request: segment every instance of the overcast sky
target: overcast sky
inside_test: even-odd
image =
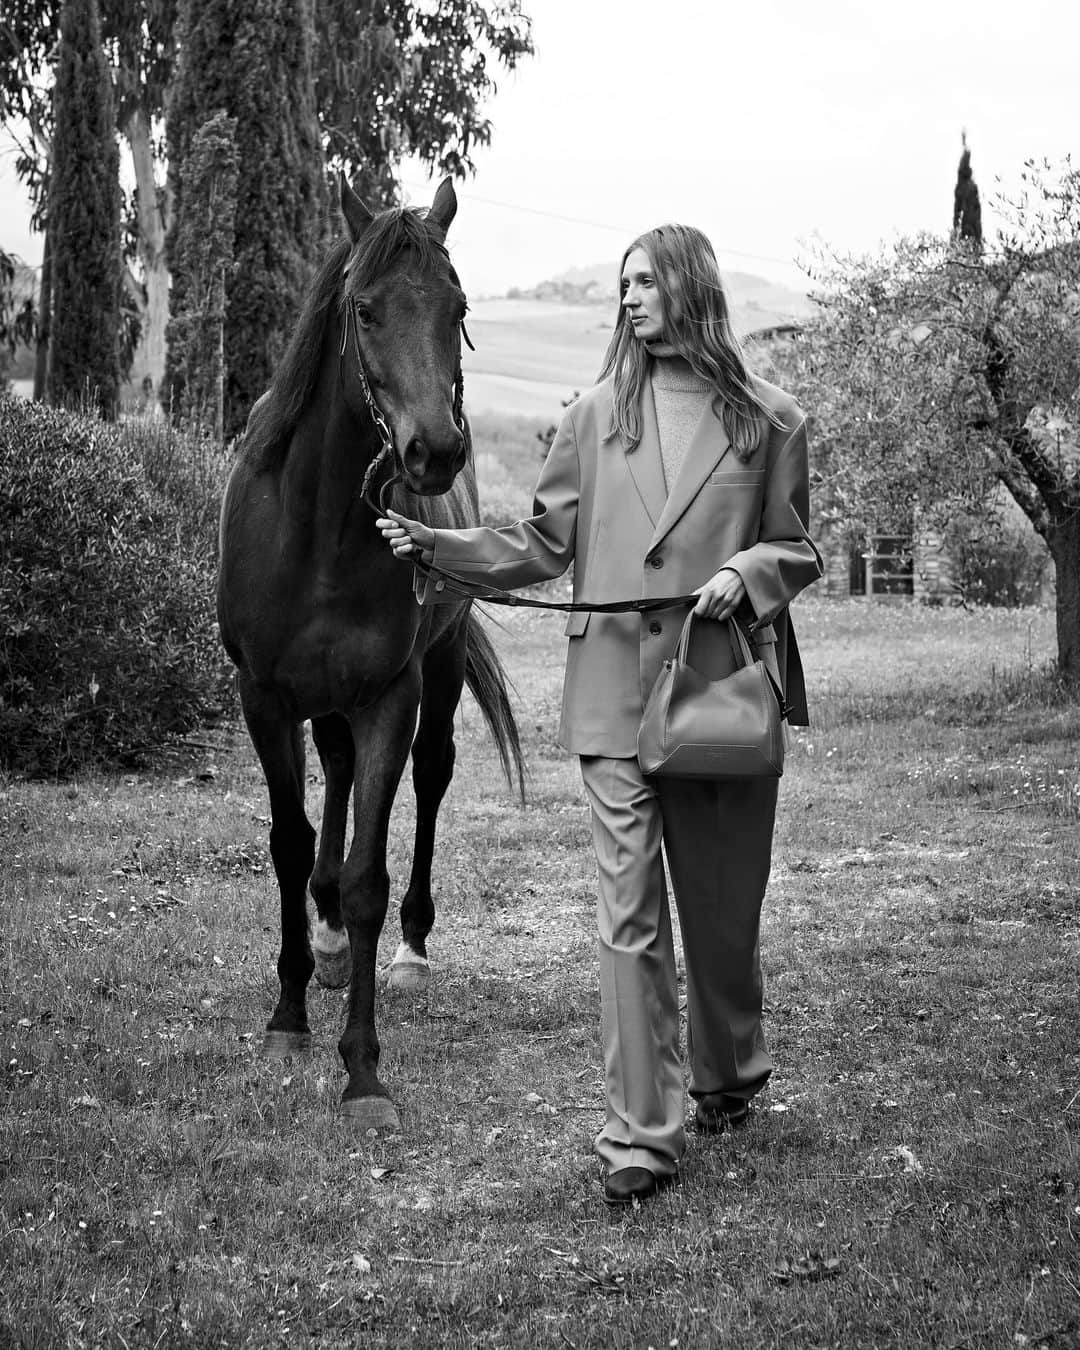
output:
[[[1025,158],[1080,156],[1080,6],[1073,0],[913,0],[887,6],[863,0],[754,0],[738,6],[723,0],[524,0],[533,18],[537,54],[512,75],[502,74],[493,104],[494,144],[479,154],[476,178],[459,186],[459,215],[450,234],[456,265],[474,296],[534,283],[572,266],[617,259],[632,235],[669,219],[698,225],[710,235],[725,266],[799,284],[794,261],[814,235],[843,250],[868,251],[901,233],[948,230],[962,127],[966,128],[986,217],[997,179],[1014,184]],[[36,263],[41,244],[27,234],[25,209],[7,154],[0,165],[0,244]],[[423,205],[431,196],[424,172],[406,164],[403,175],[408,201]]]

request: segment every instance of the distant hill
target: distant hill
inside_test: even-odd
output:
[[[723,271],[722,275],[732,310],[732,320],[738,332],[744,334],[755,330],[809,317],[813,311],[813,306],[806,293],[751,273],[740,271]],[[611,307],[617,302],[615,267],[611,261],[571,268],[528,289],[513,289],[507,293],[509,299],[534,299],[574,304],[593,304]]]

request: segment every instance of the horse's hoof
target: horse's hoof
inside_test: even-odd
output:
[[[389,1098],[380,1096],[343,1099],[338,1112],[351,1124],[363,1131],[395,1132],[400,1130],[400,1119],[395,1107]]]
[[[310,1032],[290,1032],[268,1029],[264,1034],[261,1049],[263,1056],[273,1058],[291,1057],[309,1052],[312,1046],[312,1037]]]
[[[352,968],[351,949],[347,933],[342,930],[332,928],[320,919],[315,925],[311,945],[315,965],[314,973],[319,984],[328,989],[337,989],[347,986],[351,978]]]
[[[430,967],[427,959],[418,955],[403,942],[399,946],[391,964],[388,976],[388,988],[418,992],[422,992],[427,989],[430,979]]]

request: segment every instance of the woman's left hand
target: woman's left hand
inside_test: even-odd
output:
[[[695,615],[720,621],[724,621],[733,615],[746,593],[745,586],[739,573],[730,568],[722,568],[702,587],[695,592],[699,598],[694,610]]]

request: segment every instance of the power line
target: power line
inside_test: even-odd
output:
[[[469,192],[468,200],[540,217],[617,233],[625,239],[634,233],[632,227],[572,216],[490,198]],[[717,252],[727,256],[779,263],[789,267],[796,267],[793,259],[729,248],[717,248]],[[406,182],[402,185],[412,190],[426,190],[430,185]]]

